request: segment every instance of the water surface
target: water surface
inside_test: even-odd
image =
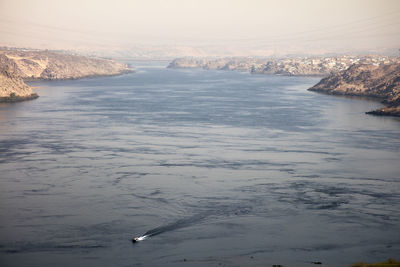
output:
[[[41,82],[33,83],[41,97],[34,101],[0,105],[0,262],[2,266],[270,266],[275,263],[290,266],[313,266],[312,261],[320,261],[325,266],[345,266],[358,261],[380,261],[400,254],[400,137],[400,119],[376,117],[363,113],[381,106],[377,102],[316,94],[305,90],[317,82],[318,78],[256,75],[238,72],[166,69],[164,62],[134,62],[138,72],[121,76],[71,81]],[[146,232],[155,234],[135,245],[129,240]]]

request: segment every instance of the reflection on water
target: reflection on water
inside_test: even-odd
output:
[[[137,73],[122,76],[74,81],[38,82],[40,98],[34,101],[0,106],[0,215],[0,262],[5,266],[253,266],[279,264],[297,266],[311,266],[313,261],[320,261],[326,266],[346,266],[355,261],[375,261],[400,255],[400,198],[399,189],[400,119],[368,116],[363,112],[379,107],[380,103],[315,94],[305,90],[316,82],[317,78],[256,75],[234,72],[167,69],[141,62]],[[146,241],[133,245],[131,239],[146,232],[154,235]]]

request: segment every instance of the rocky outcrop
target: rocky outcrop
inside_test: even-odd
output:
[[[13,62],[12,64],[7,64],[10,72],[24,79],[44,79],[48,80],[63,79],[77,79],[87,77],[116,75],[132,71],[126,64],[112,60],[106,59],[83,57],[85,56],[72,55],[60,52],[44,51],[7,50],[2,50],[0,53]]]
[[[400,63],[393,63],[395,64],[382,65],[378,66],[370,64],[356,64],[351,66],[346,70],[333,74],[323,79],[309,90],[319,92],[336,95],[364,96],[377,98],[381,100],[387,107],[375,111],[367,112],[368,114],[381,115],[400,116]]]
[[[16,102],[26,100],[34,99],[38,97],[38,96],[29,86],[25,84],[23,80],[15,74],[18,73],[18,69],[15,63],[4,55],[0,55],[0,102]]]
[[[168,68],[201,68],[207,70],[230,70],[243,71],[250,72],[253,66],[261,66],[265,61],[265,59],[247,58],[220,58],[216,59],[204,58],[177,58],[172,61],[168,66]]]
[[[133,71],[125,64],[108,59],[92,58],[75,55],[71,55],[59,52],[45,51],[20,50],[16,49],[8,50],[0,50],[0,102],[13,102],[37,98],[39,96],[34,93],[30,87],[24,83],[24,80],[33,80],[42,79],[47,80],[70,79],[77,79],[87,77],[117,75]]]
[[[205,59],[187,58],[176,58],[178,59],[174,59],[172,62],[171,61],[167,67],[168,68],[203,68],[205,65],[207,60]]]

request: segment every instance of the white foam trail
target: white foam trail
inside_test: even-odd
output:
[[[143,236],[132,238],[134,239],[131,241],[136,242],[142,241],[148,238],[150,236],[146,235],[143,235]]]
[[[137,238],[137,241],[142,241],[148,238],[148,236],[146,235],[142,236],[141,236]]]

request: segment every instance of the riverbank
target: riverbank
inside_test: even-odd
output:
[[[31,95],[23,96],[18,96],[14,94],[9,95],[11,96],[5,97],[0,97],[0,103],[12,103],[25,101],[37,99],[40,96],[36,93],[32,93]]]
[[[170,62],[167,68],[201,68],[207,70],[231,70],[249,72],[253,74],[272,74],[290,76],[327,76],[333,73],[345,70],[350,66],[354,64],[389,64],[399,62],[399,59],[395,57],[389,57],[378,55],[367,55],[363,56],[347,55],[339,56],[323,56],[301,57],[264,58],[244,57],[220,58],[177,58]]]

